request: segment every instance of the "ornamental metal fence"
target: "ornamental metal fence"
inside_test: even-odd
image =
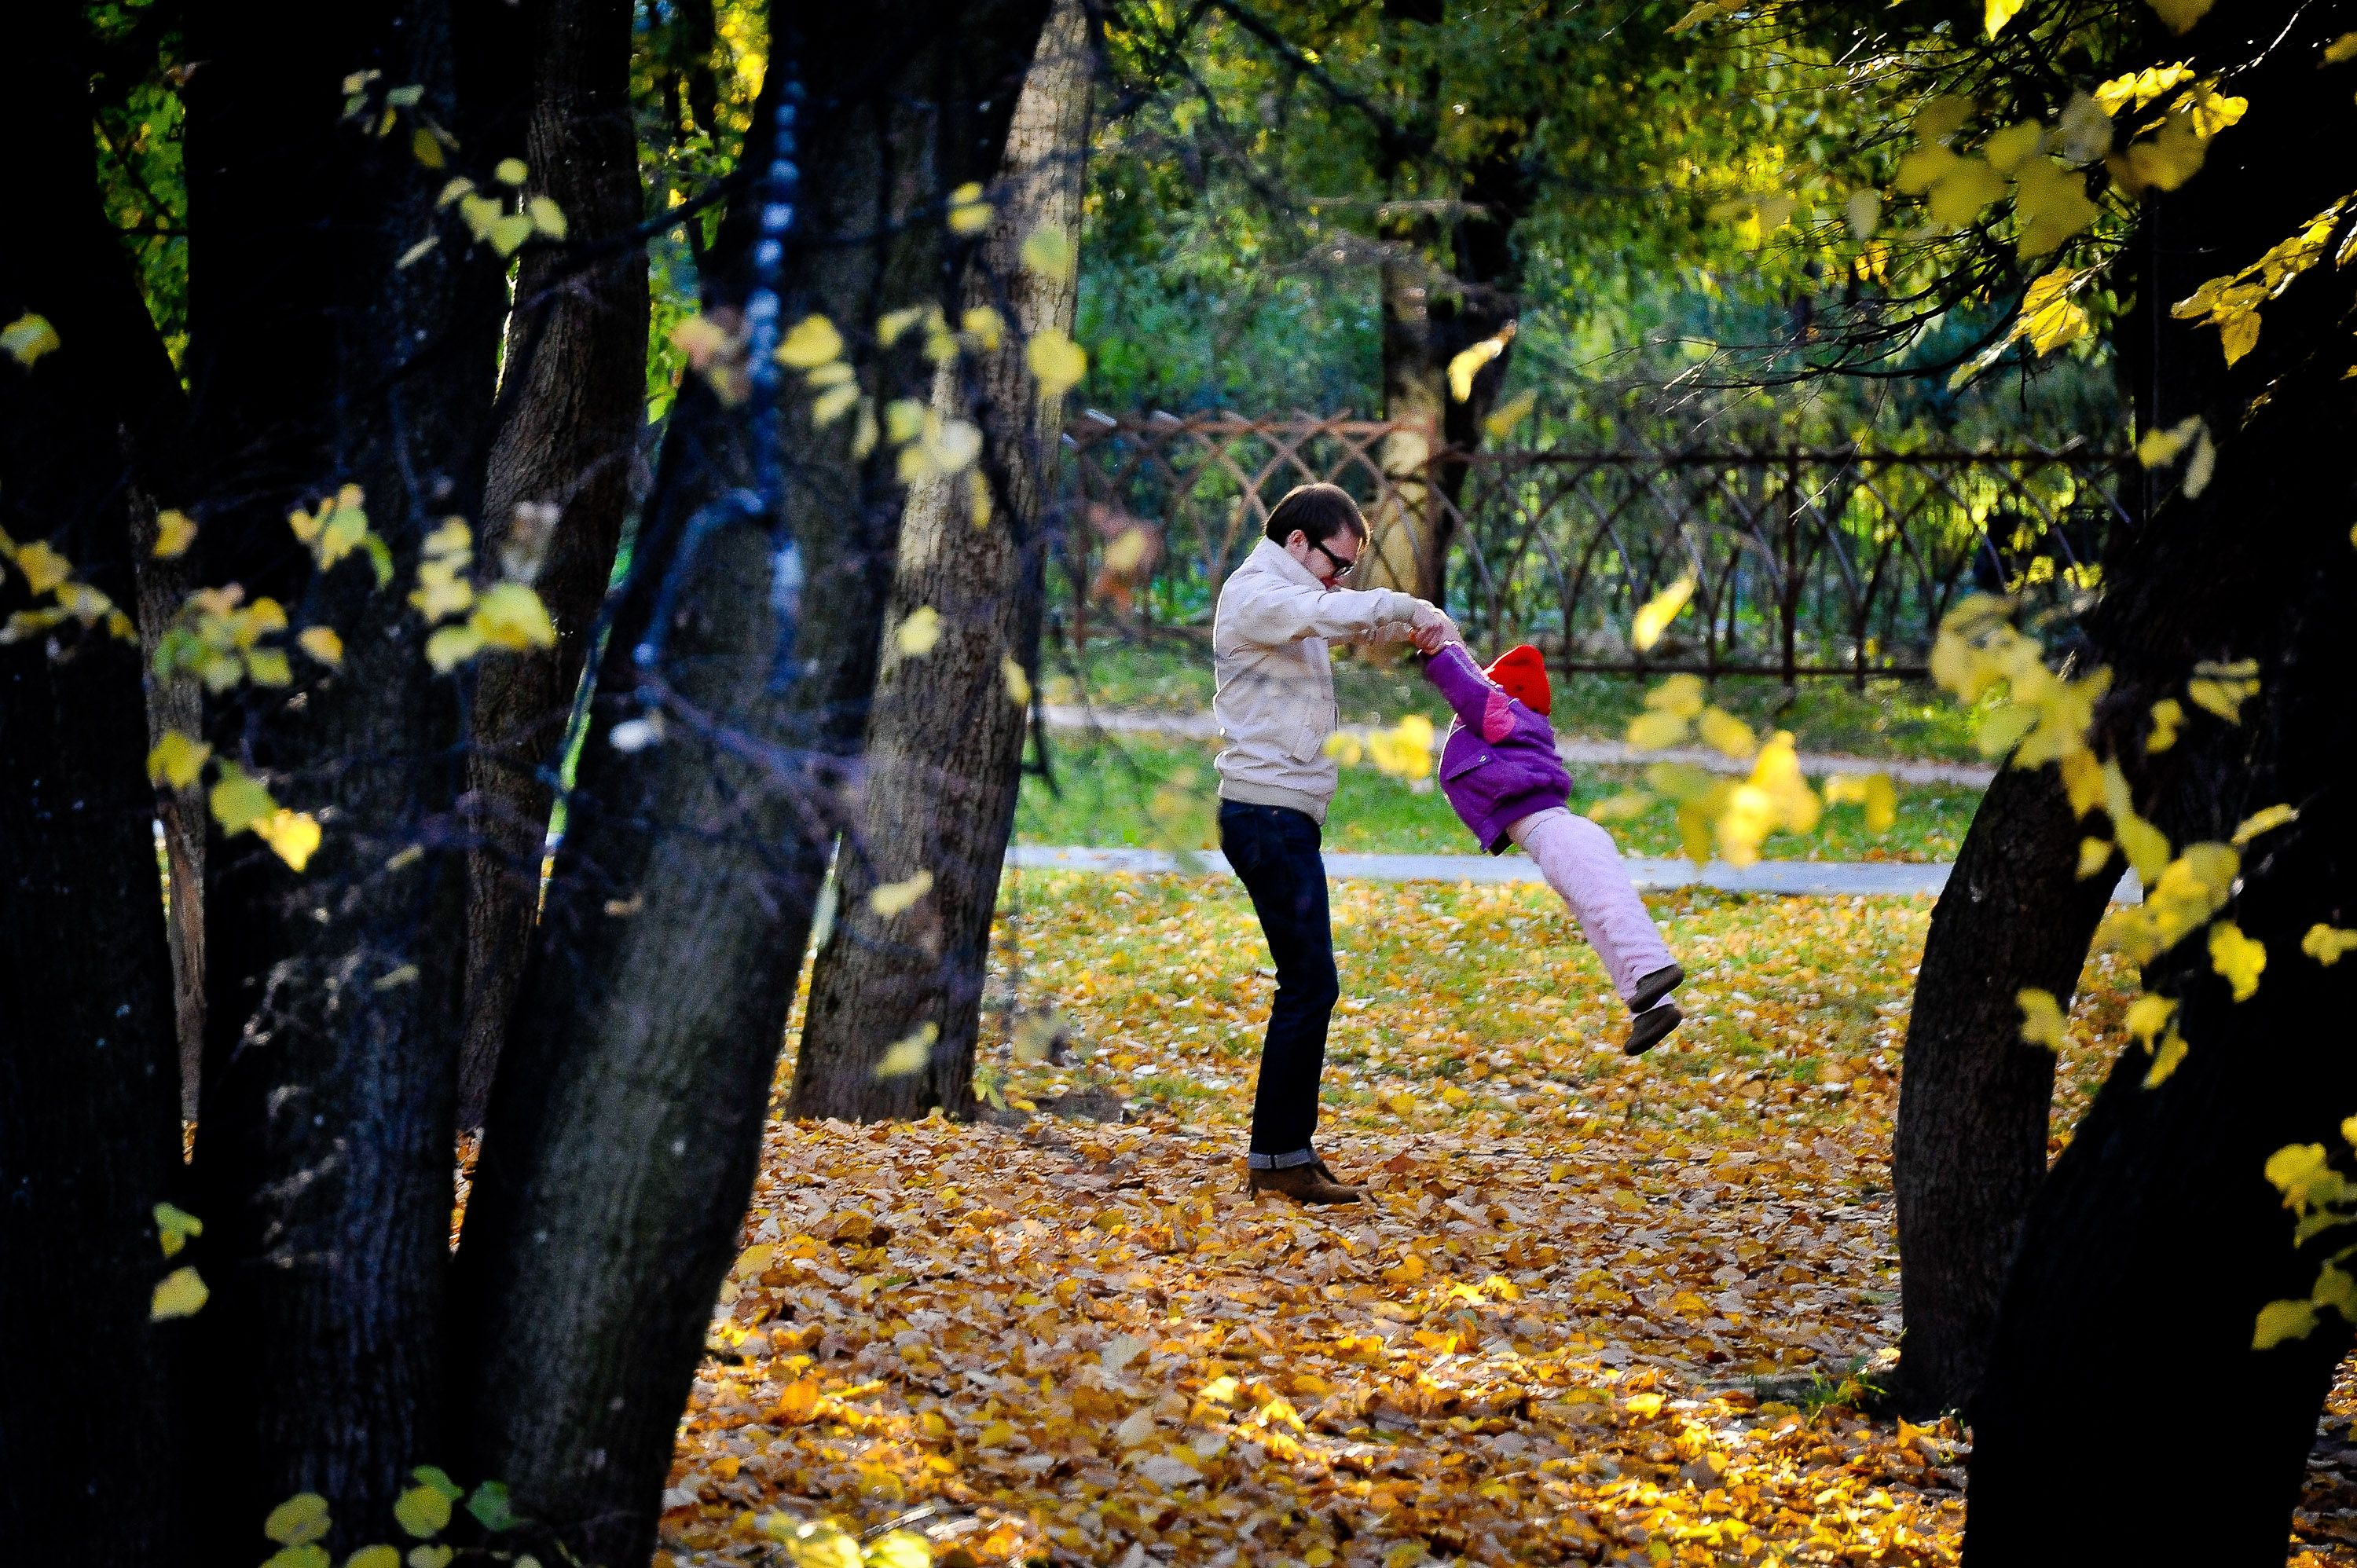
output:
[[[2132,455],[2084,446],[1937,449],[1432,450],[1412,428],[1382,421],[1165,414],[1117,417],[1092,411],[1070,424],[1062,609],[1070,635],[1207,627],[1221,583],[1255,543],[1274,502],[1297,483],[1333,481],[1356,497],[1377,532],[1357,582],[1382,575],[1402,587],[1432,581],[1430,556],[1440,550],[1448,608],[1484,646],[1533,640],[1568,670],[1852,678],[1922,675],[1939,619],[1962,595],[1980,588],[2059,601],[2094,585],[2104,554],[2133,522],[2143,476]],[[1636,607],[1683,577],[1693,581],[1691,605],[1651,650],[1636,650],[1628,631]]]

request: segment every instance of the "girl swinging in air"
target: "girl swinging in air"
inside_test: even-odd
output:
[[[1483,671],[1461,642],[1449,642],[1430,658],[1424,671],[1457,714],[1441,753],[1440,782],[1448,800],[1487,852],[1499,854],[1510,842],[1525,850],[1571,911],[1635,1018],[1623,1049],[1633,1057],[1655,1046],[1683,1021],[1682,1012],[1666,997],[1684,979],[1641,903],[1607,831],[1567,809],[1571,784],[1545,715],[1551,710],[1551,689],[1543,656],[1527,643],[1510,649]]]

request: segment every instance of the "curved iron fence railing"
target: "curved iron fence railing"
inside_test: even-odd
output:
[[[1154,415],[1121,418],[1092,412],[1068,426],[1071,499],[1063,542],[1072,631],[1083,639],[1104,620],[1205,626],[1221,583],[1258,538],[1271,505],[1296,483],[1337,482],[1361,501],[1394,562],[1413,563],[1444,543],[1448,606],[1480,642],[1537,641],[1563,669],[1851,677],[1921,675],[1939,619],[1961,595],[1979,588],[2060,600],[2093,585],[2100,559],[2131,521],[2142,473],[2132,455],[2087,448],[1582,451],[1509,449],[1431,455],[1401,426],[1379,421]],[[1633,649],[1627,631],[1635,608],[1683,576],[1694,579],[1693,603],[1650,652]]]

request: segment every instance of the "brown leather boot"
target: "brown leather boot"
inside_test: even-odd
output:
[[[1306,1205],[1346,1204],[1363,1201],[1363,1190],[1340,1183],[1320,1158],[1308,1163],[1273,1170],[1249,1170],[1248,1187],[1256,1201],[1263,1193],[1276,1193]]]

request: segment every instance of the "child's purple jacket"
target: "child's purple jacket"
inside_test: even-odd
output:
[[[1488,853],[1501,853],[1508,843],[1508,826],[1531,813],[1567,804],[1572,782],[1556,752],[1554,733],[1545,720],[1490,681],[1461,644],[1449,644],[1426,662],[1425,672],[1458,715],[1443,746],[1440,767],[1441,787],[1451,804]]]

